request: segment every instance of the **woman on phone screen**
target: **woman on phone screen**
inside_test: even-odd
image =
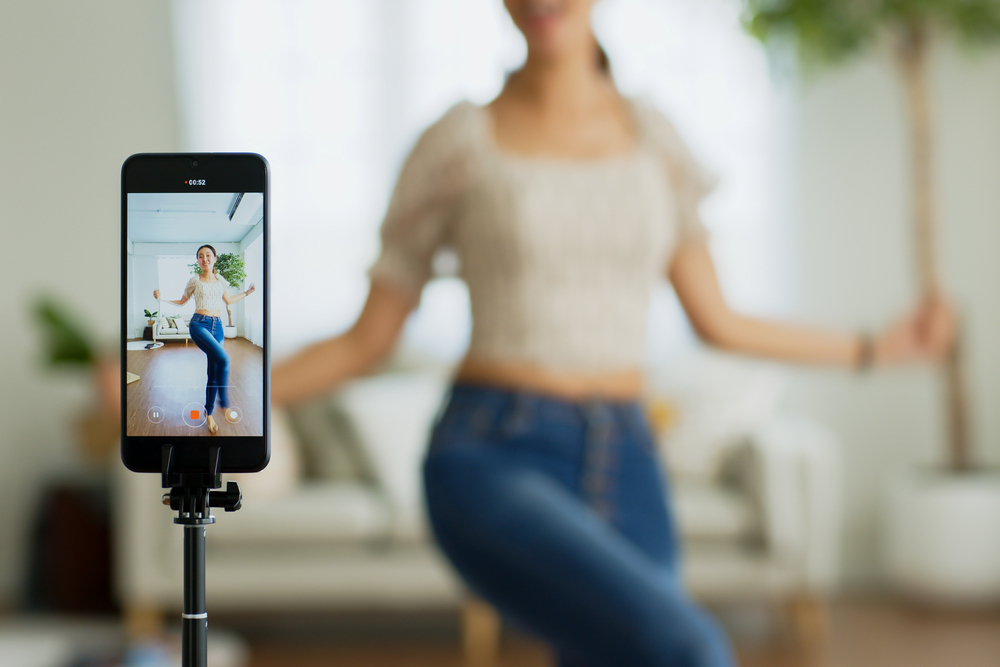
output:
[[[647,305],[656,280],[669,278],[697,334],[713,346],[750,355],[852,368],[939,359],[952,343],[953,322],[948,303],[935,295],[878,337],[826,332],[743,316],[728,309],[719,288],[697,207],[710,186],[669,120],[647,103],[620,96],[589,24],[593,0],[505,0],[506,8],[528,44],[527,60],[488,106],[458,103],[422,135],[402,169],[382,229],[382,253],[372,269],[370,293],[359,319],[348,332],[305,349],[273,372],[273,400],[288,404],[325,391],[368,370],[390,350],[431,273],[432,255],[444,244],[457,250],[470,295],[473,325],[469,350],[458,370],[447,405],[433,431],[423,468],[426,506],[437,543],[470,587],[510,620],[550,642],[564,666],[648,665],[718,667],[733,665],[732,651],[719,625],[688,598],[677,576],[678,538],[651,436],[639,405]]]
[[[200,274],[193,276],[188,283],[181,299],[167,302],[182,306],[193,296],[197,305],[189,326],[191,338],[207,357],[207,377],[205,407],[207,418],[206,423],[211,434],[218,434],[219,427],[213,416],[216,398],[224,410],[229,407],[228,391],[230,358],[223,345],[224,334],[221,312],[225,307],[243,299],[256,290],[253,284],[244,292],[233,295],[228,294],[229,283],[214,271],[218,255],[212,245],[201,245],[196,254]],[[160,300],[160,290],[154,290],[154,298]]]

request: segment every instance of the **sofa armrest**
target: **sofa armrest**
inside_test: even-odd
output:
[[[772,556],[800,568],[808,589],[817,592],[829,591],[836,585],[838,577],[842,503],[842,484],[840,447],[835,436],[819,424],[808,420],[783,417],[777,419],[750,435],[748,443],[753,462],[753,491],[760,509],[765,543]]]
[[[132,472],[116,461],[112,473],[113,493],[112,513],[116,592],[124,606],[162,606],[178,597],[182,581],[181,554],[182,532],[173,523],[173,515],[169,509],[164,507],[160,499],[164,491],[160,486],[160,476],[156,474],[141,474]]]

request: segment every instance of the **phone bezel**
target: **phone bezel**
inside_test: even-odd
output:
[[[172,445],[171,467],[174,472],[207,472],[209,446],[221,446],[219,472],[258,472],[268,464],[270,456],[270,263],[269,164],[263,156],[253,153],[143,153],[130,156],[122,165],[121,212],[120,357],[121,423],[121,458],[126,467],[134,472],[160,472],[164,445]],[[201,192],[263,192],[263,280],[262,292],[264,317],[263,332],[263,436],[127,436],[126,389],[126,343],[128,331],[127,284],[128,193],[187,192],[189,188]],[[184,186],[184,180],[205,179],[206,185]],[[191,166],[191,160],[198,160],[198,167]]]

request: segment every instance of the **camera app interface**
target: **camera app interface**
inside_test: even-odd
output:
[[[127,201],[127,267],[126,415],[128,436],[263,436],[263,347],[264,343],[263,268],[263,193],[129,193]]]

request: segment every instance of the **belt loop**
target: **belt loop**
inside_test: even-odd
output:
[[[537,421],[538,405],[539,398],[532,394],[522,391],[516,391],[514,394],[514,402],[512,414],[512,420],[515,425],[520,428],[528,428]]]

